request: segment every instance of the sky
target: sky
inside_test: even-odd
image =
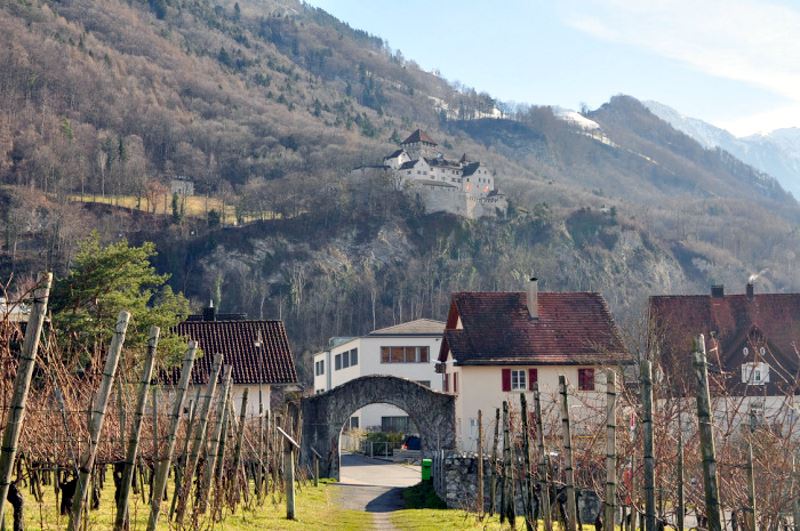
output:
[[[627,94],[642,100],[654,100],[670,106],[687,116],[699,118],[741,136],[767,132],[779,128],[800,126],[800,1],[730,0],[418,0],[308,0],[347,23],[381,37],[426,70],[438,69],[443,77],[486,92],[501,100],[578,109],[584,103],[595,109],[616,94]]]

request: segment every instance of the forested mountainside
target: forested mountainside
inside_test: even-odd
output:
[[[752,272],[767,270],[757,289],[789,290],[800,287],[796,264],[798,205],[775,181],[720,150],[708,150],[653,115],[633,97],[621,96],[571,121],[547,106],[511,109],[487,95],[452,85],[417,66],[378,38],[351,28],[318,9],[290,0],[228,1],[140,0],[0,0],[0,230],[0,271],[20,277],[44,266],[63,272],[80,237],[95,227],[104,239],[155,240],[159,249],[158,267],[199,306],[212,297],[222,310],[284,319],[298,353],[320,347],[329,336],[357,334],[413,316],[444,317],[451,290],[518,289],[534,269],[546,288],[602,291],[621,321],[634,321],[648,293],[705,291],[710,282],[724,282],[735,292]],[[376,162],[417,126],[426,130],[451,157],[466,153],[496,170],[498,188],[510,198],[508,219],[470,221],[453,216],[425,214],[415,202],[379,179],[360,182],[344,176],[354,165]],[[199,194],[235,209],[240,225],[228,226],[217,217],[196,218],[74,202],[76,196],[161,197],[170,178],[177,175],[192,176]]]

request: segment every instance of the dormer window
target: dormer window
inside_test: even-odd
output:
[[[770,371],[769,364],[762,362],[756,363],[743,363],[741,367],[741,375],[742,383],[750,385],[762,385],[769,383]]]

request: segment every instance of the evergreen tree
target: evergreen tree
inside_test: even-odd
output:
[[[131,318],[125,341],[126,352],[143,353],[145,348],[149,329],[153,325],[161,327],[159,346],[160,359],[169,367],[179,362],[185,343],[183,339],[170,333],[170,329],[183,320],[189,311],[188,300],[181,294],[175,294],[166,283],[170,275],[159,275],[149,261],[156,255],[155,245],[149,241],[138,247],[131,247],[125,240],[103,246],[94,232],[90,237],[80,243],[74,262],[66,277],[56,280],[52,300],[53,320],[54,328],[64,335],[68,352],[90,355],[107,347],[112,335],[118,313],[123,310],[130,312]]]

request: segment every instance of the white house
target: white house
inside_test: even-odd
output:
[[[603,371],[631,363],[632,359],[623,346],[619,332],[601,295],[588,292],[538,292],[537,279],[531,279],[526,292],[454,292],[439,356],[440,370],[445,391],[455,395],[457,447],[465,451],[474,451],[477,446],[477,414],[480,409],[484,417],[484,448],[489,447],[489,427],[494,421],[495,410],[507,400],[513,408],[519,408],[519,394],[524,393],[529,404],[533,405],[532,384],[537,381],[543,398],[543,412],[554,413],[559,375],[565,375],[573,398],[573,424],[577,430],[597,411],[592,407],[604,398],[605,386]]]
[[[296,388],[298,380],[293,357],[283,322],[276,320],[247,320],[244,314],[218,314],[211,305],[204,309],[202,314],[189,316],[187,320],[177,325],[174,331],[179,335],[197,342],[204,355],[194,362],[187,401],[194,398],[198,388],[203,389],[207,383],[214,356],[218,354],[223,354],[223,365],[232,365],[232,397],[234,406],[239,412],[244,389],[248,389],[247,416],[256,416],[259,412],[259,394],[264,411],[269,410],[272,388],[276,386]],[[177,373],[168,376],[177,381]]]
[[[385,328],[376,330],[363,337],[343,338],[333,338],[329,349],[314,355],[314,393],[324,392],[358,377],[369,375],[387,375],[410,379],[438,391],[442,391],[442,379],[435,372],[435,359],[440,347],[444,323],[440,321],[421,319]],[[356,411],[350,420],[350,427],[363,429],[412,433],[417,431],[409,424],[407,412],[388,404],[373,404]]]

